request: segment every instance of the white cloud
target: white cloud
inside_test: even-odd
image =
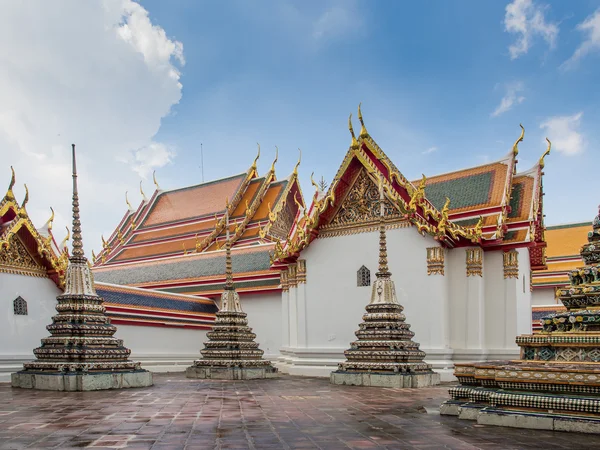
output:
[[[496,117],[508,111],[516,104],[522,103],[525,99],[525,97],[518,94],[523,91],[524,87],[522,82],[516,82],[505,85],[505,94],[501,100],[500,104],[497,107],[491,114],[492,117]]]
[[[600,50],[600,9],[598,9],[581,23],[577,25],[577,29],[583,33],[587,34],[587,38],[583,41],[573,54],[561,67],[564,69],[568,69],[572,68],[585,56],[590,53]]]
[[[547,136],[552,141],[552,147],[555,151],[563,153],[570,156],[582,152],[585,144],[583,135],[579,130],[583,113],[580,112],[571,116],[554,116],[547,119],[540,125],[540,128],[545,129]]]
[[[138,175],[146,176],[152,170],[168,163],[175,154],[172,148],[154,139],[162,119],[181,98],[179,67],[184,63],[182,43],[168,38],[163,29],[150,22],[147,11],[133,0],[63,1],[59,9],[53,2],[39,1],[5,3],[0,18],[0,40],[11,45],[0,46],[0,159],[0,183],[7,185],[10,177],[9,165],[15,166],[18,181],[17,194],[23,196],[22,184],[27,182],[30,192],[29,212],[38,227],[46,221],[51,205],[57,212],[54,228],[60,240],[70,216],[70,143],[77,143],[80,192],[84,238],[89,249],[92,244],[97,248],[100,234],[112,231],[126,209],[125,203],[115,205],[113,199],[122,198],[125,190],[136,190]]]
[[[319,40],[329,38],[337,38],[342,37],[353,31],[358,31],[362,22],[356,3],[353,1],[344,0],[335,2],[329,7],[314,21],[312,34],[314,39]]]
[[[437,151],[439,149],[435,146],[432,146],[421,153],[424,155],[430,154]]]
[[[515,0],[506,6],[506,11],[504,23],[506,32],[517,34],[517,41],[508,47],[511,59],[515,59],[527,53],[532,44],[532,41],[535,36],[540,36],[546,41],[551,48],[554,47],[559,30],[555,23],[546,22],[544,15],[544,7],[534,4],[532,0]]]

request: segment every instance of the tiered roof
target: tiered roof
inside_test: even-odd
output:
[[[493,163],[410,182],[402,174],[367,132],[359,106],[360,134],[356,138],[350,121],[351,145],[327,192],[322,192],[314,182],[316,189],[311,206],[297,215],[289,237],[284,245],[275,247],[275,266],[294,260],[302,249],[318,236],[352,233],[352,220],[363,230],[374,228],[369,226],[375,219],[373,214],[359,213],[374,207],[376,202],[368,200],[379,177],[383,177],[387,206],[386,221],[416,226],[420,233],[431,235],[446,248],[475,245],[490,249],[530,246],[532,267],[545,268],[542,204],[542,181],[544,158],[550,151],[550,141],[547,150],[534,167],[523,173],[517,173],[518,145],[524,138],[524,129],[508,154],[500,160]],[[355,199],[364,197],[363,205]]]
[[[95,258],[94,271],[97,280],[112,283],[197,295],[217,294],[222,291],[225,280],[223,247],[227,230],[224,216],[229,215],[229,225],[235,281],[240,293],[279,289],[279,280],[269,269],[269,252],[273,251],[275,243],[287,236],[297,211],[304,203],[298,179],[297,164],[291,175],[278,181],[275,172],[276,157],[267,173],[260,177],[257,171],[258,155],[247,172],[194,186],[166,191],[161,190],[155,180],[156,189],[150,200],[143,200],[137,209],[130,208],[108,240],[104,242],[102,252]]]

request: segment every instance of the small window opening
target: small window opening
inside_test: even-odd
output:
[[[370,270],[363,265],[357,272],[357,286],[359,287],[370,286],[371,284],[371,274]]]
[[[27,302],[20,296],[13,301],[14,315],[28,315]]]

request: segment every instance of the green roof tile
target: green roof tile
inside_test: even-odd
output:
[[[445,203],[446,197],[450,198],[450,208],[455,209],[480,205],[488,202],[493,179],[493,171],[440,182],[426,186],[425,197],[438,209],[442,209]]]

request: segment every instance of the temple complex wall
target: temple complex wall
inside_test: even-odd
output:
[[[549,287],[545,288],[534,288],[532,295],[532,306],[543,306],[558,305],[561,303],[556,300],[555,295],[555,287]]]
[[[40,278],[16,274],[0,273],[0,382],[10,381],[10,373],[17,370],[21,370],[23,362],[34,358],[33,349],[40,346],[41,339],[48,336],[47,325],[51,323],[51,317],[56,314],[56,296],[61,293],[53,281],[47,278]],[[14,300],[19,296],[27,303],[27,314],[15,315],[13,304]]]
[[[265,359],[274,360],[279,357],[282,344],[282,323],[281,316],[282,300],[280,291],[269,293],[245,294],[240,297],[242,308],[247,314],[248,325],[253,328],[253,332],[257,335],[255,342],[259,343],[259,348],[263,350]]]

